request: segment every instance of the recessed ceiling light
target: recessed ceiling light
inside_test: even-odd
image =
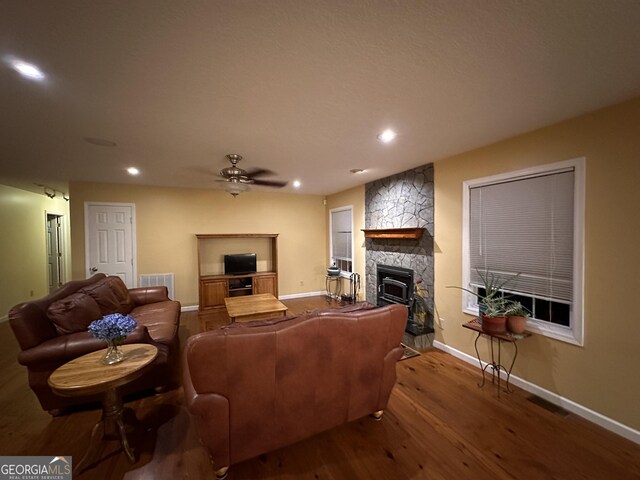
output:
[[[99,146],[109,147],[113,147],[117,146],[116,142],[109,140],[100,138],[88,137],[84,137],[84,140],[88,143]]]
[[[394,131],[390,129],[386,129],[376,137],[382,142],[385,143],[389,143],[395,139],[396,135]]]
[[[141,172],[135,167],[129,167],[128,169],[127,167],[127,172],[131,175],[137,175]]]
[[[295,180],[292,182],[292,186],[297,189],[301,187],[301,182],[299,180]]]
[[[17,59],[13,59],[9,61],[12,68],[26,78],[34,80],[42,80],[46,77],[44,73],[36,66],[32,64]]]
[[[365,171],[364,169],[354,168],[352,169],[350,169],[350,173],[355,174],[363,173]]]

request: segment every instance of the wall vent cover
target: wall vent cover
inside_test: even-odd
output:
[[[168,295],[170,299],[174,299],[174,273],[163,273],[161,274],[145,274],[139,276],[139,287],[160,286],[166,286],[168,290]]]
[[[570,412],[559,406],[538,396],[534,395],[530,395],[527,400],[552,413],[563,417],[569,415]]]

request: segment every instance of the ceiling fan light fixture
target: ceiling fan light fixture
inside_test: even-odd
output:
[[[248,185],[244,183],[235,180],[231,180],[233,181],[226,182],[224,187],[224,191],[230,194],[234,197],[236,197],[240,194],[248,190]]]

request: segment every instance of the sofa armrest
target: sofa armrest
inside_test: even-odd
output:
[[[124,344],[142,343],[149,344],[153,344],[157,345],[157,342],[154,341],[150,335],[147,326],[138,324],[134,330],[125,338]]]
[[[399,345],[385,355],[382,374],[380,382],[380,388],[378,397],[377,410],[382,410],[386,409],[391,392],[396,383],[397,378],[396,365],[404,353],[404,349]]]
[[[169,300],[167,287],[163,286],[154,286],[152,287],[141,287],[130,289],[129,290],[130,297],[136,307],[137,306],[160,302]]]
[[[211,461],[216,469],[230,465],[230,417],[229,401],[225,396],[215,393],[198,393],[194,388],[185,354],[183,365],[183,380],[184,396],[187,408],[190,413],[194,417],[194,422],[197,426],[202,443],[208,451]]]
[[[106,348],[106,344],[104,340],[96,339],[90,332],[86,331],[59,336],[46,341],[35,347],[19,352],[18,357],[19,363],[26,366],[48,365],[60,365],[80,356]],[[149,334],[146,326],[138,325],[134,331],[127,337],[124,343],[128,344],[133,343],[154,343]]]

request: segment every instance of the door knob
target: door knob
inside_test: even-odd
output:
[[[90,270],[93,274],[94,273],[98,271],[98,268],[96,267],[92,267],[91,266]]]

